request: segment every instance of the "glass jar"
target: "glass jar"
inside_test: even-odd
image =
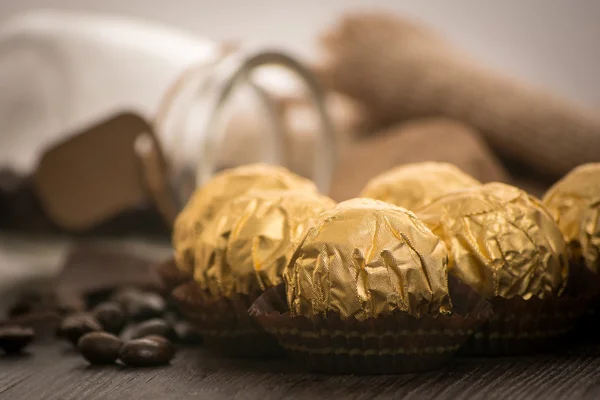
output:
[[[155,131],[161,143],[171,170],[169,176],[179,208],[187,201],[193,189],[209,179],[216,172],[218,155],[225,144],[223,140],[227,117],[231,115],[231,100],[237,90],[245,90],[254,96],[261,109],[270,128],[265,133],[268,139],[256,159],[258,161],[287,166],[285,154],[290,150],[285,148],[289,142],[286,138],[287,132],[270,94],[257,80],[254,73],[265,67],[277,67],[280,71],[293,74],[306,88],[320,119],[320,135],[314,149],[315,153],[312,178],[322,193],[328,193],[335,163],[335,142],[334,128],[325,106],[323,91],[313,75],[303,64],[288,54],[276,51],[235,51],[209,65],[203,65],[189,70],[181,76],[167,93],[155,120]]]

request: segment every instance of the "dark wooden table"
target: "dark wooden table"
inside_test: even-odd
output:
[[[587,345],[554,355],[516,358],[459,358],[446,368],[428,373],[391,376],[331,376],[305,373],[287,361],[256,362],[221,358],[201,348],[181,349],[171,366],[147,369],[127,369],[119,366],[103,367],[89,367],[74,351],[59,343],[32,346],[28,355],[20,357],[0,357],[0,399],[20,400],[116,399],[239,399],[299,399],[340,398],[363,399],[386,398],[463,399],[484,398],[513,399],[528,398],[533,399],[600,398],[600,345]]]

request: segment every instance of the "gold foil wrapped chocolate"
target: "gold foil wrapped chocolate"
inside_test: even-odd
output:
[[[253,189],[262,189],[301,190],[313,193],[317,193],[316,187],[312,182],[293,173],[282,167],[263,164],[251,164],[227,170],[215,175],[211,180],[196,190],[175,221],[173,233],[173,244],[175,251],[175,259],[178,267],[187,272],[191,272],[194,264],[194,246],[198,233],[202,231],[207,222],[211,220],[227,202]]]
[[[566,284],[569,270],[565,242],[555,222],[540,201],[515,187],[499,183],[489,183],[481,186],[450,193],[417,211],[417,215],[445,242],[449,250],[449,271],[488,299],[497,296],[508,298],[516,296],[528,299],[534,296],[543,297],[549,293],[560,294]]]
[[[220,211],[204,228],[196,241],[194,279],[200,287],[215,297],[231,297],[237,294],[256,295],[265,289],[276,285],[282,282],[282,274],[291,254],[292,245],[297,241],[311,221],[324,211],[333,207],[336,203],[327,197],[314,193],[303,191],[268,191],[254,190],[229,202]]]
[[[294,251],[284,276],[287,287],[287,296],[291,314],[308,316],[337,312],[343,320],[351,317],[361,320],[401,310],[414,316],[446,314],[452,308],[448,288],[447,253],[444,243],[427,228],[414,214],[402,208],[380,201],[368,199],[353,199],[341,203],[329,211],[324,212],[306,232]]]
[[[361,193],[361,197],[371,198],[388,202],[411,210],[415,210],[431,202],[442,195],[460,189],[482,185],[479,181],[468,175],[452,164],[439,162],[423,162],[403,165],[392,169],[373,178],[365,187]]]
[[[582,258],[589,269],[596,273],[600,273],[600,163],[592,163],[577,167],[551,187],[543,197],[543,202],[554,218],[563,234],[569,247],[572,259],[578,261]]]

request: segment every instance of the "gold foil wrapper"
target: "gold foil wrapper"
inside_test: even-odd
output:
[[[430,203],[437,198],[447,193],[460,189],[482,185],[479,181],[468,175],[452,164],[439,162],[424,162],[403,165],[392,169],[373,178],[365,187],[361,193],[361,197],[371,198],[384,201],[411,210],[415,210]]]
[[[571,258],[578,261],[582,258],[589,269],[595,273],[600,273],[600,163],[590,163],[576,168],[552,186],[543,197],[543,202],[556,221],[569,247]]]
[[[194,279],[200,287],[214,297],[231,297],[237,294],[255,295],[266,289],[282,282],[282,274],[291,254],[292,246],[301,236],[309,224],[322,212],[335,206],[335,202],[327,197],[315,193],[295,191],[266,191],[254,190],[227,203],[210,223],[206,224],[203,231],[198,237],[195,248],[195,258]]]
[[[317,194],[317,188],[312,182],[293,173],[282,167],[263,164],[250,164],[223,171],[217,174],[208,182],[196,190],[184,208],[175,220],[173,232],[173,244],[175,252],[175,258],[178,268],[191,273],[194,265],[194,247],[197,236],[202,231],[204,226],[212,219],[227,202],[253,189],[278,190],[301,190]]]
[[[291,315],[313,316],[325,314],[330,311],[338,313],[342,319],[353,318],[361,320],[386,314],[399,310],[414,316],[433,315],[450,312],[451,306],[448,286],[447,253],[444,243],[427,228],[414,214],[404,209],[384,202],[368,199],[354,199],[340,203],[334,208],[323,213],[305,234],[295,250],[283,277],[287,285],[287,296]]]
[[[445,242],[449,250],[449,271],[488,299],[497,296],[505,298],[520,297],[528,299],[534,296],[543,297],[549,292],[556,294],[562,293],[568,277],[569,269],[565,242],[557,225],[540,201],[515,187],[499,183],[489,183],[481,186],[450,193],[417,211],[417,215]]]

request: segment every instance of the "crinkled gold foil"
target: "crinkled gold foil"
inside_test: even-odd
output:
[[[196,240],[194,278],[197,283],[215,297],[231,297],[236,294],[255,294],[282,282],[282,273],[289,259],[291,247],[300,237],[309,223],[322,212],[335,206],[335,202],[327,197],[304,191],[268,191],[254,190],[229,202],[220,211],[205,227]]]
[[[338,204],[335,208],[323,213],[306,232],[294,251],[284,275],[290,312],[294,315],[303,315],[308,317],[333,311],[339,313],[342,318],[354,317],[360,320],[400,310],[415,316],[448,313],[452,307],[448,289],[447,252],[444,243],[436,236],[411,212],[388,203],[370,199],[353,199]]]
[[[317,188],[312,182],[293,173],[282,167],[258,163],[242,166],[226,170],[217,174],[209,181],[195,191],[184,208],[175,220],[173,232],[173,244],[175,252],[175,259],[178,267],[187,272],[192,272],[195,240],[205,224],[212,219],[227,202],[253,189],[280,189],[303,190],[313,193],[317,193]]]
[[[384,201],[411,210],[415,210],[431,202],[442,195],[460,189],[482,185],[479,181],[468,175],[452,164],[439,162],[422,162],[403,165],[392,169],[373,178],[365,187],[360,196]]]
[[[596,273],[600,273],[600,163],[589,163],[576,168],[552,186],[543,197],[543,202],[555,219],[569,246],[571,257],[575,260],[583,259],[587,268]]]
[[[445,242],[449,250],[449,271],[487,298],[498,296],[509,298],[516,296],[528,299],[534,296],[542,297],[548,292],[560,294],[566,284],[569,270],[565,242],[557,225],[540,201],[515,187],[499,183],[491,183],[477,187],[465,189],[445,195],[417,211],[417,215]]]

